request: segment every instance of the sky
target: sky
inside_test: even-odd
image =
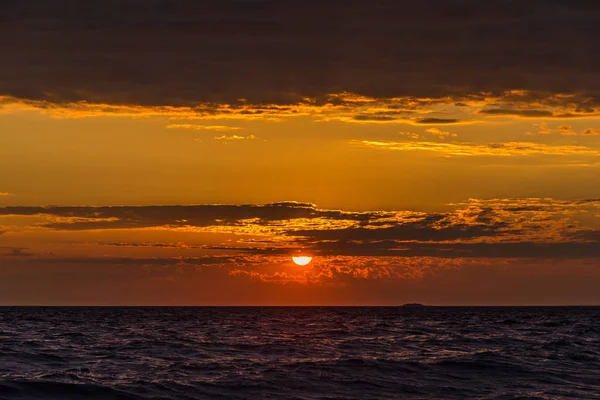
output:
[[[4,0],[0,8],[0,305],[394,305],[412,302],[440,305],[505,305],[600,304],[600,9],[595,1],[519,0],[378,1],[170,0]],[[312,256],[305,267],[293,263],[292,256]]]

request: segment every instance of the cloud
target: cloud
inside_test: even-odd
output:
[[[104,265],[121,266],[131,265],[136,266],[150,266],[155,265],[160,266],[175,265],[200,266],[221,265],[229,262],[233,259],[229,256],[217,257],[213,256],[197,257],[96,257],[92,256],[82,257],[62,257],[57,256],[53,257],[41,257],[31,258],[29,261],[33,263],[70,264]]]
[[[589,136],[591,136],[600,135],[600,129],[596,129],[588,128],[583,131],[582,135]]]
[[[409,142],[353,140],[351,144],[375,149],[405,151],[423,151],[434,152],[449,156],[489,156],[498,157],[521,156],[546,155],[556,156],[579,155],[592,156],[596,157],[600,156],[600,150],[584,146],[576,145],[548,145],[539,143],[527,142],[515,142],[482,144],[468,143],[449,143],[418,141]]]
[[[0,197],[10,197],[15,196],[14,194],[6,192],[0,192]]]
[[[379,122],[391,122],[396,121],[400,118],[389,115],[375,114],[360,114],[354,116],[353,119],[357,121]]]
[[[434,274],[442,270],[452,269],[471,264],[470,260],[450,260],[446,258],[424,257],[418,258],[396,257],[392,256],[383,258],[366,256],[325,256],[314,259],[309,270],[286,271],[276,270],[266,271],[254,268],[243,267],[230,270],[230,274],[236,276],[245,276],[261,282],[280,284],[288,284],[292,283],[329,285],[350,284],[354,281],[375,281],[398,280],[413,282],[421,280],[427,275]],[[269,263],[276,261],[271,259]]]
[[[555,133],[565,136],[573,136],[577,135],[577,132],[573,130],[573,128],[569,125],[560,125],[556,128],[552,128],[546,123],[543,122],[538,124],[534,124],[535,127],[537,127],[537,134],[543,135],[547,135]],[[528,135],[532,135],[535,133],[527,132]],[[585,131],[581,133],[585,136]]]
[[[453,258],[568,257],[575,258],[600,257],[600,223],[599,219],[600,199],[577,200],[527,199],[508,199],[472,200],[452,205],[453,211],[430,213],[403,211],[348,212],[337,210],[319,209],[313,204],[288,202],[260,205],[139,206],[89,207],[0,207],[0,215],[21,215],[38,216],[34,226],[46,228],[47,235],[57,231],[91,231],[99,229],[162,229],[174,232],[224,233],[240,237],[239,241],[214,244],[187,245],[183,243],[99,243],[103,246],[169,248],[210,251],[224,251],[231,256],[242,257],[245,261],[236,258],[236,263],[250,262],[248,257],[265,257],[286,256],[300,247],[320,256],[419,257]],[[193,257],[169,261],[191,264],[198,262]],[[131,262],[153,264],[152,259],[137,259]]]
[[[170,124],[165,127],[168,129],[179,129],[200,130],[221,131],[225,131],[240,130],[243,128],[239,127],[232,126],[216,125],[204,125],[182,124]]]
[[[485,122],[488,117],[495,117],[480,112],[481,108],[491,104],[501,104],[507,107],[547,107],[552,109],[553,118],[589,118],[600,117],[600,107],[587,97],[580,94],[560,95],[543,92],[516,91],[512,90],[494,95],[490,94],[474,93],[457,96],[447,96],[436,98],[422,98],[411,96],[398,96],[390,98],[374,98],[347,92],[333,93],[320,98],[305,98],[293,104],[269,104],[240,101],[232,103],[199,103],[189,106],[175,106],[165,105],[155,106],[95,103],[84,101],[59,103],[47,101],[20,99],[0,95],[0,112],[8,113],[26,110],[35,110],[55,118],[89,118],[102,116],[136,118],[157,118],[181,121],[257,121],[280,121],[291,118],[308,117],[320,122],[338,122],[368,124],[459,125]],[[170,129],[180,129],[226,131],[237,130],[242,128],[228,125],[200,125],[188,123],[173,123],[166,126]],[[434,113],[442,117],[429,117]]]
[[[548,135],[557,132],[557,130],[555,129],[550,128],[547,123],[541,122],[543,123],[535,124],[534,125],[537,129],[537,134],[544,135]],[[533,133],[529,132],[526,133],[529,135],[533,135]]]
[[[206,246],[190,245],[182,242],[172,243],[161,243],[157,242],[151,243],[142,242],[144,243],[126,242],[101,242],[97,245],[107,246],[124,247],[138,247],[159,248],[163,248],[170,249],[168,248],[181,249],[201,249],[206,248]]]
[[[544,91],[554,93],[583,93],[597,100],[600,87],[596,66],[600,63],[597,47],[597,6],[581,7],[582,2],[554,2],[549,6],[546,0],[531,0],[507,8],[502,1],[449,0],[442,3],[432,0],[409,3],[385,0],[376,8],[356,0],[344,2],[344,18],[332,18],[339,10],[339,4],[314,0],[281,4],[271,1],[249,3],[231,0],[209,1],[200,6],[196,1],[182,0],[175,3],[134,0],[108,0],[81,5],[71,0],[58,0],[52,8],[42,0],[25,2],[7,1],[0,3],[4,36],[18,39],[6,43],[3,49],[4,58],[0,68],[0,93],[19,98],[65,103],[84,101],[104,104],[189,106],[204,102],[232,104],[242,100],[255,104],[295,104],[305,98],[324,98],[328,93],[351,92],[374,98],[409,96],[436,98],[474,93],[498,93],[513,89]]]
[[[536,118],[545,117],[553,117],[553,111],[543,110],[526,110],[504,109],[485,109],[479,111],[479,113],[491,115],[506,116],[516,116]]]
[[[492,258],[547,257],[600,258],[600,236],[596,219],[596,228],[587,228],[576,222],[578,215],[593,216],[600,207],[600,200],[564,201],[549,199],[502,199],[480,200],[473,199],[465,203],[458,204],[454,212],[428,215],[419,220],[387,224],[378,227],[368,226],[349,227],[339,229],[294,231],[294,235],[302,236],[324,254],[337,254],[363,256],[446,257],[454,258],[459,257]]]
[[[101,229],[117,229],[144,228],[162,226],[182,227],[186,226],[205,227],[217,225],[231,226],[242,223],[239,221],[255,221],[259,223],[282,223],[289,220],[296,220],[303,222],[312,220],[319,221],[363,221],[368,220],[371,213],[346,212],[335,210],[318,210],[314,204],[298,202],[279,202],[263,205],[203,205],[181,206],[134,206],[68,207],[0,207],[0,215],[44,216],[48,220],[42,224],[47,228],[74,230]]]
[[[462,121],[458,119],[442,118],[421,118],[414,121],[418,124],[439,124],[443,125],[448,124],[456,124],[461,122]]]
[[[150,243],[122,242],[101,242],[95,244],[102,246],[141,248],[168,249],[193,250],[201,249],[202,250],[220,250],[233,252],[237,254],[242,253],[269,255],[288,255],[299,249],[293,247],[262,247],[256,246],[252,247],[246,246],[246,247],[238,245],[246,241],[238,240],[235,245],[192,245],[181,242],[177,243],[158,243],[160,242]],[[248,243],[266,244],[277,246],[276,240],[262,240],[264,241],[249,240]]]
[[[228,136],[224,135],[222,136],[215,136],[214,139],[227,142],[226,141],[248,140],[253,140],[257,139],[255,135],[241,136],[236,135],[232,135]]]
[[[426,132],[433,135],[439,137],[437,138],[443,139],[447,137],[455,137],[458,135],[447,131],[443,131],[436,127],[432,128],[425,129],[425,133]]]
[[[560,125],[558,128],[558,132],[560,135],[567,136],[577,135],[578,134],[574,131],[570,125]]]
[[[423,136],[416,133],[410,132],[398,132],[399,135],[407,137],[414,140],[424,140],[425,138]]]

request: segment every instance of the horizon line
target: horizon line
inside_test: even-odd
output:
[[[0,304],[0,308],[19,307],[28,307],[65,308],[69,307],[74,308],[78,307],[82,308],[86,307],[109,308],[159,308],[235,308],[252,308],[257,307],[266,308],[305,307],[318,308],[322,307],[331,308],[400,308],[417,309],[423,307],[428,308],[439,308],[480,307],[485,308],[498,307],[600,307],[600,304],[498,304],[494,305],[486,304],[475,305],[459,304],[442,305],[414,303],[406,303],[395,305],[326,305],[262,305],[258,304],[244,305],[168,305],[134,304],[113,305],[93,304],[72,305],[64,304]]]

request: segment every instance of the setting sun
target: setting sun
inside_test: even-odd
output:
[[[304,266],[310,263],[312,259],[312,257],[308,256],[296,256],[292,258],[295,264],[302,266]]]

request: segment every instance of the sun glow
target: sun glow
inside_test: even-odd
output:
[[[304,266],[310,263],[312,259],[312,257],[306,256],[293,256],[292,259],[296,265]]]

